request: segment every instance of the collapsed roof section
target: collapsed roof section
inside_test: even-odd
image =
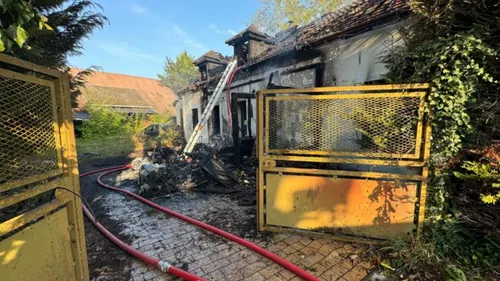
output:
[[[325,14],[320,18],[303,27],[299,28],[293,27],[277,34],[277,37],[281,37],[278,41],[265,52],[254,60],[247,63],[246,67],[262,62],[273,57],[289,51],[319,44],[326,41],[341,37],[344,37],[361,29],[368,28],[378,22],[382,22],[390,18],[395,15],[402,15],[410,13],[409,6],[406,0],[359,0],[336,11]]]

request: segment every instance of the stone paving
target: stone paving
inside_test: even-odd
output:
[[[244,247],[176,219],[117,193],[110,193],[104,198],[110,218],[118,220],[126,228],[120,233],[133,238],[132,246],[149,255],[169,262],[176,266],[210,280],[302,280],[302,279],[278,265]],[[366,258],[369,246],[335,241],[327,238],[318,238],[288,234],[264,234],[251,230],[242,229],[238,222],[252,220],[255,216],[255,207],[242,207],[225,195],[202,194],[176,196],[153,200],[157,203],[188,216],[204,221],[214,217],[222,217],[227,218],[214,224],[217,227],[244,237],[250,240],[307,270],[322,280],[334,280],[349,281],[360,280],[373,268]],[[178,280],[178,278],[135,260],[130,266],[132,281],[153,280]]]

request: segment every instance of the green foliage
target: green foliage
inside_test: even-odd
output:
[[[499,60],[498,52],[479,38],[490,36],[478,30],[472,30],[467,32],[459,33],[447,38],[439,38],[411,49],[404,49],[391,55],[385,61],[392,67],[388,78],[392,81],[400,80],[402,72],[412,73],[409,77],[403,78],[403,82],[433,82],[433,87],[427,105],[427,110],[432,113],[432,125],[439,134],[438,138],[433,139],[433,151],[439,153],[441,157],[449,158],[457,155],[463,145],[464,138],[471,132],[470,115],[468,109],[473,106],[476,101],[475,96],[482,87],[497,87],[498,81],[494,80],[492,73],[492,63]]]
[[[168,113],[162,113],[160,114],[155,114],[150,116],[150,119],[151,123],[164,124],[169,124],[173,123],[173,121],[172,116]]]
[[[165,127],[161,128],[158,136],[156,139],[156,145],[159,145],[168,147],[172,148],[173,147],[182,147],[185,145],[185,141],[181,128],[178,126],[172,125],[174,126]]]
[[[9,51],[17,45],[17,48],[32,49],[26,42],[31,33],[26,30],[35,30],[33,29],[52,31],[52,27],[47,22],[47,18],[40,13],[29,1],[17,0],[4,0],[0,2],[0,20],[1,24],[0,33],[0,52]]]
[[[428,189],[426,219],[426,227],[419,243],[403,243],[402,247],[409,254],[394,261],[405,271],[421,272],[420,268],[437,272],[432,280],[444,279],[451,280],[491,280],[500,278],[499,229],[500,210],[493,204],[498,201],[498,153],[483,151],[481,156],[471,155],[470,151],[491,147],[500,136],[499,96],[500,62],[500,3],[496,0],[461,1],[439,0],[409,0],[414,15],[407,23],[406,27],[401,29],[405,46],[386,56],[384,61],[389,67],[388,81],[396,83],[430,82],[433,86],[426,104],[426,111],[430,113],[433,129],[431,157],[431,178]]]
[[[164,74],[158,74],[159,79],[162,84],[170,88],[175,92],[179,91],[186,87],[191,83],[197,80],[198,76],[198,71],[194,63],[194,57],[190,55],[187,51],[184,51],[176,57],[175,60],[168,57],[166,59],[164,67]]]
[[[79,156],[78,162],[82,162],[90,158],[85,157],[79,157],[86,154],[91,153],[97,153],[100,155],[91,157],[92,158],[104,158],[113,156],[126,155],[132,152],[137,151],[135,139],[130,137],[130,135],[117,135],[113,136],[106,136],[95,138],[87,139],[89,138],[77,138],[76,141],[77,152]]]
[[[438,222],[427,224],[420,239],[398,239],[390,241],[381,250],[389,257],[388,261],[396,270],[398,275],[414,274],[418,276],[417,280],[497,280],[496,277],[500,277],[500,260],[499,245],[491,242],[486,243],[481,239],[475,239],[475,234],[471,232],[469,227],[466,223],[456,220],[450,215]]]
[[[480,185],[474,185],[481,189],[481,199],[483,203],[489,204],[493,204],[497,203],[500,199],[500,175],[498,169],[489,163],[484,163],[468,161],[464,161],[461,167],[467,172],[453,171],[454,174],[458,179],[471,182],[478,181]]]
[[[417,124],[418,116],[413,116],[413,122],[408,118],[411,118],[409,114],[402,114],[398,109],[404,108],[405,104],[402,100],[394,99],[389,99],[386,104],[386,108],[381,112],[372,106],[368,105],[354,110],[347,119],[354,120],[355,129],[363,135],[358,141],[360,146],[381,152],[390,153],[394,153],[394,149],[390,146],[403,137],[411,138],[411,126]],[[395,153],[410,153],[413,147],[411,144],[403,151],[399,151]],[[404,125],[401,120],[405,120]]]
[[[261,0],[262,6],[256,11],[251,23],[260,28],[261,30],[270,34],[274,34],[289,27],[291,21],[295,25],[301,26],[309,23],[314,19],[334,10],[344,1],[342,0]]]
[[[40,65],[64,71],[69,70],[67,57],[71,55],[81,55],[82,41],[90,36],[96,28],[102,28],[107,21],[106,17],[94,10],[101,7],[89,0],[40,0],[34,1],[12,0],[2,0],[0,6],[8,4],[8,9],[4,9],[0,19],[5,29],[1,30],[2,41],[11,55]],[[18,43],[13,45],[10,41],[3,40],[8,38]],[[4,33],[8,33],[9,27],[11,33],[4,36]],[[18,39],[12,39],[15,33]]]
[[[127,135],[132,133],[133,129],[135,128],[133,120],[131,121],[127,115],[125,114],[114,111],[108,107],[93,106],[88,106],[88,111],[90,115],[90,120],[86,120],[83,122],[82,129],[83,137],[88,139],[99,138],[105,136]]]

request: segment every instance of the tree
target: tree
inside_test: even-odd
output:
[[[181,52],[174,60],[168,57],[166,59],[164,67],[164,74],[158,74],[161,84],[162,84],[170,88],[174,91],[179,91],[187,86],[198,78],[198,71],[194,63],[194,58],[186,51]]]
[[[252,23],[268,34],[274,34],[289,27],[290,23],[301,26],[306,24],[319,17],[322,15],[334,10],[344,1],[342,0],[261,0],[263,6],[257,10],[252,20]]]
[[[25,43],[29,35],[27,29],[33,29],[35,28],[41,30],[45,29],[48,30],[53,30],[47,23],[47,18],[42,15],[29,3],[25,1],[20,1],[8,0],[6,1],[0,1],[0,20],[1,24],[0,33],[0,52],[11,50],[17,43],[18,48],[24,48],[28,49],[31,47]]]
[[[5,49],[11,55],[47,67],[68,72],[67,57],[71,55],[80,55],[83,49],[82,42],[84,38],[88,38],[96,28],[102,28],[107,21],[106,17],[94,9],[102,7],[90,0],[39,0],[35,1],[11,0],[0,1],[3,13],[0,17],[4,29],[0,30]],[[17,31],[17,39],[3,35],[14,29],[15,26]],[[11,44],[13,39],[18,44]]]

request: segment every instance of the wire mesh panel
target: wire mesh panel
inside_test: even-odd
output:
[[[53,93],[49,83],[43,83],[31,82],[25,79],[19,80],[9,76],[8,72],[2,71],[0,75],[0,140],[2,144],[0,151],[0,158],[2,162],[0,166],[0,186],[43,174],[49,172],[59,170],[58,144],[57,135],[54,127],[57,122],[53,106]]]
[[[310,95],[270,97],[266,99],[268,116],[267,138],[268,152],[302,154],[342,154],[387,157],[395,156],[418,157],[420,145],[418,135],[422,127],[422,119],[421,104],[423,95],[413,93],[411,94],[355,94],[312,96]]]
[[[382,239],[419,234],[424,220],[431,130],[428,116],[424,113],[425,97],[431,85],[425,84],[408,85],[380,85],[346,86],[300,89],[275,89],[262,91],[257,95],[258,123],[257,147],[259,160],[258,181],[258,225],[261,230],[299,229],[340,236],[346,239]]]
[[[6,258],[0,267],[0,280],[89,280],[82,212],[80,198],[76,195],[80,193],[74,135],[71,117],[71,106],[68,74],[63,73],[5,55],[0,53],[0,221],[0,251]],[[41,260],[34,252],[44,256]]]

